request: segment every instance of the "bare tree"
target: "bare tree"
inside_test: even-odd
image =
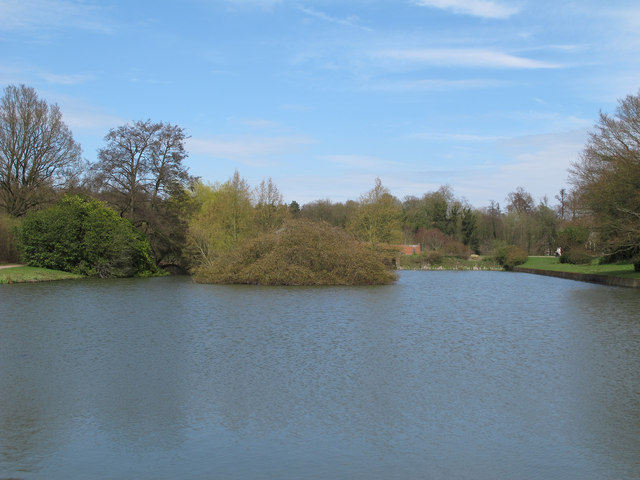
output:
[[[507,197],[508,204],[506,208],[509,213],[514,212],[520,214],[531,214],[535,208],[535,203],[532,196],[521,187],[517,187],[516,192],[510,192]]]
[[[169,124],[147,120],[124,125],[111,130],[105,137],[107,145],[98,152],[99,162],[94,166],[103,190],[116,196],[114,200],[122,213],[133,214],[139,202],[146,198],[156,199],[164,197],[176,184],[186,184],[189,179],[186,168],[181,164],[187,154],[183,144],[187,137],[182,128]]]
[[[54,188],[60,186],[74,174],[81,161],[81,148],[73,139],[71,132],[62,120],[62,115],[57,104],[50,105],[44,100],[40,100],[34,88],[23,86],[8,86],[0,103],[0,204],[11,216],[22,216],[33,208],[47,200],[49,192]]]

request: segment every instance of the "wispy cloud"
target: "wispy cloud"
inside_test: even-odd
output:
[[[94,78],[92,75],[84,74],[63,74],[43,73],[39,75],[49,83],[61,85],[76,85],[84,83]]]
[[[415,4],[421,6],[437,8],[451,11],[456,14],[462,14],[475,16],[484,18],[499,19],[507,19],[521,10],[512,4],[508,5],[489,0],[415,0]]]
[[[259,9],[266,12],[272,11],[275,7],[282,4],[284,0],[223,0],[229,5],[239,9]]]
[[[388,92],[436,91],[437,92],[453,90],[490,88],[501,87],[508,83],[502,80],[484,79],[478,79],[428,79],[406,80],[395,80],[373,81],[368,87],[371,91]]]
[[[441,142],[470,142],[468,143],[479,142],[483,143],[490,142],[495,142],[502,139],[504,137],[496,136],[491,136],[472,134],[451,133],[433,132],[424,132],[411,134],[407,137],[409,138]]]
[[[298,9],[307,15],[316,18],[332,23],[350,27],[355,27],[367,31],[372,31],[372,29],[368,27],[364,26],[360,24],[360,19],[355,15],[344,18],[337,17],[329,15],[325,13],[308,7],[298,6]]]
[[[228,119],[231,123],[246,126],[253,129],[257,129],[261,130],[266,129],[271,129],[280,127],[282,125],[280,123],[272,120],[259,118],[239,118],[233,117]]]
[[[104,10],[101,6],[90,5],[85,2],[70,0],[0,0],[0,15],[2,19],[0,23],[0,30],[30,32],[46,29],[77,28],[96,31],[103,33],[111,33],[112,29],[105,21],[101,14]]]
[[[360,169],[379,171],[379,170],[384,169],[394,168],[400,165],[400,163],[366,155],[352,154],[335,154],[333,155],[327,155],[320,157],[323,160],[345,167],[354,167]]]
[[[517,56],[497,51],[481,49],[457,49],[449,48],[437,49],[426,48],[422,49],[392,49],[380,50],[374,53],[374,57],[404,62],[408,62],[440,66],[461,67],[490,68],[533,69],[541,69],[560,68],[560,65]]]
[[[239,138],[191,138],[186,142],[190,153],[234,160],[249,164],[260,163],[264,161],[267,156],[295,153],[305,146],[315,142],[312,138],[304,136],[285,136],[263,137],[248,136]]]

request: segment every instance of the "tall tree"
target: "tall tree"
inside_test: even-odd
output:
[[[48,199],[53,188],[61,185],[76,173],[81,161],[81,148],[73,139],[71,132],[63,122],[60,110],[56,104],[50,105],[44,100],[39,99],[37,93],[32,87],[21,86],[7,86],[0,102],[0,204],[10,215],[21,216]]]
[[[266,180],[262,180],[260,184],[254,189],[254,196],[255,208],[254,221],[259,232],[268,232],[280,226],[289,214],[289,209],[284,203],[282,195],[270,177]]]
[[[116,204],[122,215],[134,216],[138,204],[148,199],[164,198],[179,184],[186,185],[190,178],[182,162],[187,156],[184,144],[187,137],[183,129],[174,125],[148,120],[124,125],[111,130],[105,137],[106,146],[98,151],[99,162],[94,166],[103,191],[111,196],[110,201]]]
[[[571,180],[584,207],[591,214],[612,258],[629,258],[640,254],[640,91],[638,95],[630,95],[619,101],[614,115],[600,114],[599,120],[592,132],[578,162],[574,163],[570,172]]]
[[[236,171],[231,179],[221,185],[207,186],[200,184],[196,186],[196,195],[201,204],[199,211],[194,215],[189,224],[189,242],[197,264],[212,265],[219,256],[229,252],[240,241],[252,233],[254,209],[251,203],[251,191],[248,184]]]
[[[402,216],[402,204],[390,194],[388,189],[383,186],[380,179],[376,178],[374,187],[360,197],[360,205],[349,226],[357,238],[370,244],[372,248],[379,243],[388,243],[402,237],[400,229]]]

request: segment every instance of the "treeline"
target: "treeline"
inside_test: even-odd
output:
[[[295,230],[296,221],[323,222],[346,233],[360,245],[367,245],[372,253],[387,244],[420,244],[423,252],[467,258],[471,253],[490,255],[512,245],[528,254],[547,255],[562,247],[565,261],[585,261],[603,255],[610,261],[639,258],[640,242],[640,113],[638,97],[629,97],[621,102],[615,117],[602,115],[579,162],[572,169],[573,190],[560,190],[551,203],[547,197],[536,201],[523,187],[517,187],[501,203],[493,201],[487,206],[476,209],[447,186],[420,195],[398,199],[376,178],[372,189],[345,203],[323,199],[300,205],[295,201],[288,204],[270,177],[253,187],[236,171],[227,181],[210,184],[190,175],[184,163],[188,155],[185,148],[186,132],[176,125],[148,120],[115,127],[108,132],[94,162],[82,161],[80,147],[62,121],[58,107],[38,98],[34,89],[23,85],[7,87],[0,102],[0,260],[26,262],[102,276],[141,274],[153,274],[155,267],[212,274],[212,268],[221,269],[240,247],[277,232]],[[34,244],[39,232],[75,232],[65,236],[66,248],[49,235],[50,245]],[[93,246],[92,260],[82,257],[73,244]],[[125,268],[124,250],[139,260],[140,268]],[[65,252],[75,252],[76,258],[65,258]],[[133,228],[124,227],[110,212]],[[63,226],[65,214],[72,224]]]

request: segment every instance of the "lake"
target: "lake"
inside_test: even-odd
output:
[[[370,287],[269,287],[196,285],[187,277],[74,281],[0,286],[0,479],[471,479],[640,479],[640,291],[517,273],[493,272],[404,272],[395,285]]]

